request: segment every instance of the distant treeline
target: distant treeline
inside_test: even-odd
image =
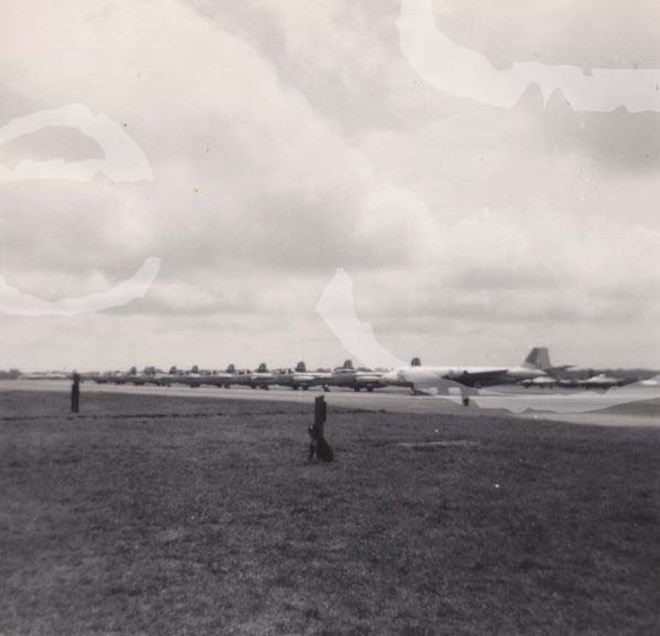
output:
[[[21,372],[17,369],[10,369],[8,370],[0,370],[0,379],[17,379],[21,376]]]

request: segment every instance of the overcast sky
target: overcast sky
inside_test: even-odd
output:
[[[27,369],[105,369],[154,364],[162,366],[291,365],[303,358],[313,367],[336,365],[351,355],[316,311],[317,302],[339,268],[352,278],[356,312],[391,354],[406,361],[415,354],[428,363],[504,364],[520,362],[532,345],[547,345],[556,364],[660,367],[660,217],[660,115],[657,103],[642,111],[589,112],[575,109],[560,91],[547,98],[532,84],[511,109],[448,93],[424,79],[403,52],[398,22],[402,0],[313,0],[105,0],[7,0],[0,9],[0,126],[32,113],[79,104],[119,125],[147,157],[154,179],[123,181],[99,173],[90,180],[32,179],[0,183],[0,276],[21,292],[49,301],[103,292],[132,276],[149,256],[161,259],[161,269],[147,295],[121,307],[79,316],[18,316],[0,312],[0,366]],[[497,74],[525,62],[585,69],[660,69],[660,7],[652,0],[630,2],[435,0],[435,26],[455,44],[484,56]],[[100,145],[74,128],[49,127],[0,145],[0,168],[13,169],[24,159],[79,161],[104,157]]]

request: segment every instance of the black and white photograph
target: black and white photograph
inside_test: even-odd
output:
[[[660,8],[654,0],[361,0],[5,0],[0,3],[0,635],[4,636],[314,636],[647,635],[660,633]]]

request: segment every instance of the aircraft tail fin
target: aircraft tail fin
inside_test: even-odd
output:
[[[550,361],[549,352],[547,347],[534,347],[525,359],[522,366],[526,368],[545,370],[552,368]]]

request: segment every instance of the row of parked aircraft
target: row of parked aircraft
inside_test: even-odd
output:
[[[572,388],[597,389],[608,389],[614,387],[620,387],[635,381],[633,380],[626,380],[609,376],[603,372],[599,374],[586,378],[574,377],[553,377],[548,375],[541,377],[522,381],[520,384],[526,388]]]
[[[556,379],[571,366],[551,366],[548,348],[535,346],[519,366],[509,367],[505,365],[489,367],[455,366],[424,366],[419,358],[414,358],[410,365],[389,371],[375,371],[354,367],[350,359],[332,371],[308,371],[304,362],[299,362],[295,369],[279,369],[271,372],[263,362],[256,371],[236,369],[234,365],[229,365],[225,371],[194,373],[107,374],[90,376],[85,378],[99,383],[168,385],[173,384],[183,384],[195,387],[205,385],[222,387],[247,386],[256,389],[268,389],[272,386],[284,386],[296,390],[319,386],[326,390],[332,387],[342,387],[352,389],[357,392],[364,390],[369,392],[389,386],[406,387],[418,393],[447,391],[452,387],[478,388],[507,384],[519,384],[526,387],[608,388],[623,385],[623,381],[603,374],[583,380],[572,378]]]
[[[97,383],[132,384],[140,385],[145,384],[163,385],[183,384],[195,387],[205,385],[229,388],[233,386],[246,386],[256,389],[268,389],[272,386],[284,386],[295,390],[299,389],[306,390],[314,386],[321,386],[325,388],[332,386],[351,388],[358,392],[363,389],[370,392],[377,388],[382,388],[389,385],[383,380],[384,372],[378,372],[365,369],[354,369],[352,361],[347,360],[344,365],[328,372],[308,371],[304,362],[299,362],[295,369],[279,369],[272,371],[268,369],[266,364],[262,363],[256,371],[247,370],[237,370],[233,364],[229,365],[225,371],[203,373],[107,374],[85,377]]]

